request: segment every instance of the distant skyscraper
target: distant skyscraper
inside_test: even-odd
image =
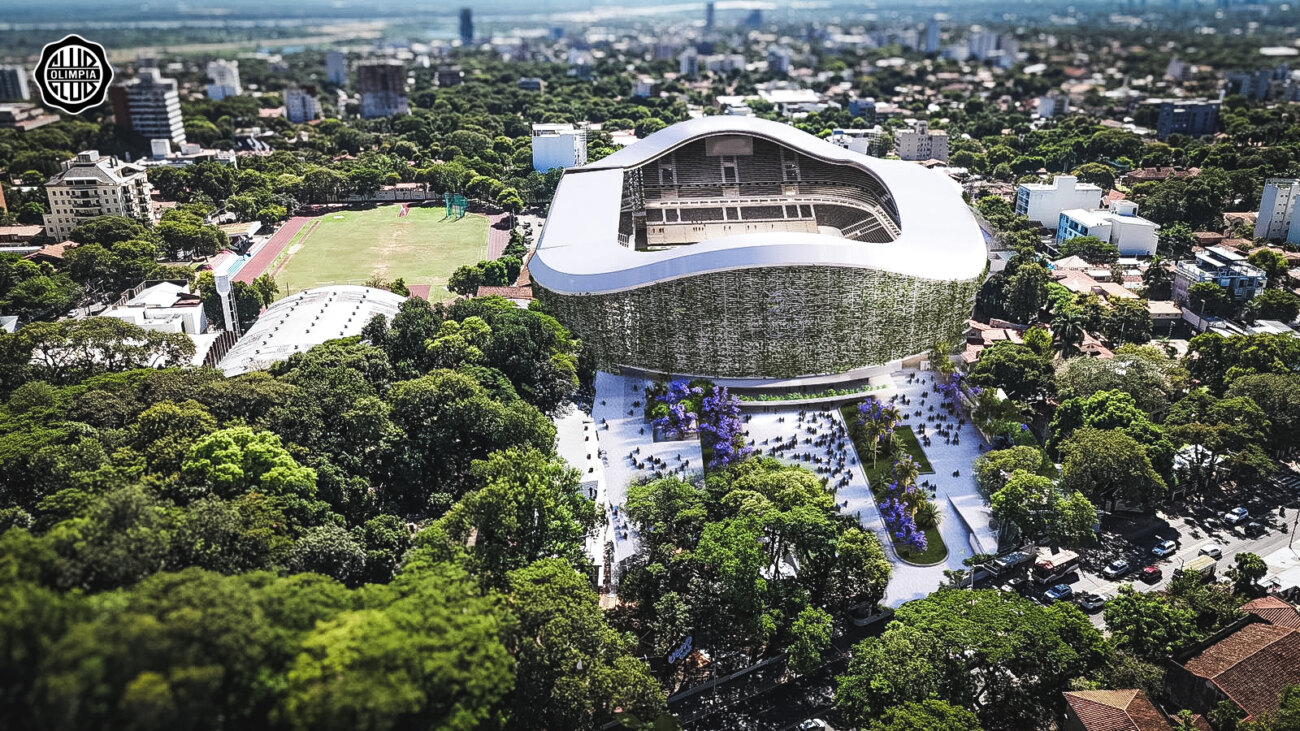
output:
[[[284,98],[286,117],[292,122],[298,124],[309,122],[321,117],[322,111],[313,86],[308,85],[303,87],[291,87],[284,91]]]
[[[923,49],[925,53],[930,54],[938,52],[940,44],[940,27],[938,19],[932,17],[927,23],[925,30],[924,45]]]
[[[24,67],[20,65],[5,65],[0,67],[0,101],[23,101],[29,99],[29,87],[27,81],[27,73]]]
[[[173,79],[162,78],[157,68],[141,68],[136,78],[111,87],[110,94],[116,123],[141,135],[147,140],[168,139],[178,147],[187,143],[179,101],[177,82]]]
[[[357,86],[361,96],[362,117],[367,118],[383,117],[410,113],[406,87],[406,71],[402,62],[394,60],[365,61],[357,66]]]
[[[714,2],[708,2],[706,5],[706,9],[705,26],[706,30],[711,30],[714,28],[715,20],[715,6]]]
[[[744,25],[754,28],[760,27],[762,24],[762,10],[757,8],[751,10],[746,18]]]
[[[207,94],[210,99],[217,101],[242,94],[242,88],[239,75],[238,61],[229,61],[222,59],[211,61],[207,66],[207,76],[210,82],[207,86]]]
[[[472,13],[472,8],[462,8],[460,11],[460,24],[459,28],[460,38],[463,44],[468,45],[472,43],[475,37],[474,32]]]
[[[327,78],[330,82],[342,86],[347,84],[347,72],[346,59],[343,53],[338,51],[329,51],[326,55],[326,64]]]

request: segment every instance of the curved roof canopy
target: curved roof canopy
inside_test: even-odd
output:
[[[277,362],[285,360],[297,352],[304,352],[329,340],[357,335],[375,314],[382,314],[391,319],[406,298],[385,290],[353,285],[338,285],[306,290],[286,297],[270,305],[256,322],[218,363],[217,368],[229,376],[265,369]]]
[[[982,274],[987,256],[983,236],[956,183],[946,176],[910,162],[872,158],[838,147],[785,124],[757,118],[719,115],[679,122],[592,164],[565,171],[529,267],[532,278],[548,290],[565,294],[596,294],[636,288],[663,281],[717,271],[774,266],[837,266],[875,269],[929,279],[969,280]],[[889,243],[868,243],[825,234],[781,232],[740,234],[657,251],[637,251],[619,244],[618,231],[624,171],[648,163],[694,140],[719,135],[746,135],[766,139],[828,163],[852,166],[872,174],[884,184],[897,206],[901,235]]]

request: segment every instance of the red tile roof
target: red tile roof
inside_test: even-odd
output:
[[[477,291],[476,296],[480,297],[491,296],[499,296],[509,299],[533,299],[531,286],[480,286]]]
[[[1300,632],[1290,628],[1257,622],[1248,624],[1188,659],[1183,665],[1189,671],[1212,682],[1251,717],[1277,709],[1281,692],[1289,685],[1300,683]]]
[[[1067,703],[1074,714],[1087,731],[1168,731],[1172,728],[1163,715],[1139,689],[1121,690],[1074,691],[1064,693]]]
[[[1256,615],[1271,625],[1296,629],[1300,629],[1300,609],[1275,596],[1266,596],[1248,602],[1241,607],[1243,611]]]

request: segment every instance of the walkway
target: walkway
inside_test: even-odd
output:
[[[299,216],[288,219],[276,232],[253,256],[239,271],[234,277],[234,281],[249,284],[268,269],[272,263],[305,224],[313,218]]]
[[[510,230],[508,226],[509,214],[505,213],[487,215],[489,225],[487,239],[487,260],[494,260],[501,257],[510,240]]]

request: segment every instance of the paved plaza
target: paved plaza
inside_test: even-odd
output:
[[[748,443],[754,450],[809,469],[823,476],[834,490],[838,511],[855,517],[879,537],[895,567],[884,603],[894,607],[932,593],[944,582],[944,569],[962,570],[962,561],[976,553],[996,550],[996,535],[986,503],[975,487],[972,463],[987,448],[974,426],[942,411],[931,373],[899,370],[873,395],[888,403],[892,400],[919,437],[930,436],[924,450],[935,472],[919,476],[941,509],[940,531],[949,552],[944,562],[927,568],[900,562],[894,551],[837,407],[813,408],[767,401],[760,410],[745,409],[742,416]],[[639,538],[623,512],[628,486],[640,479],[676,475],[693,481],[701,475],[702,459],[699,439],[654,442],[650,425],[643,420],[644,390],[652,381],[600,372],[596,379],[596,396],[590,416],[574,407],[556,418],[560,456],[582,472],[583,487],[606,512],[606,525],[588,540],[588,551],[598,566],[604,568],[606,543],[612,543],[615,563],[636,553]]]

